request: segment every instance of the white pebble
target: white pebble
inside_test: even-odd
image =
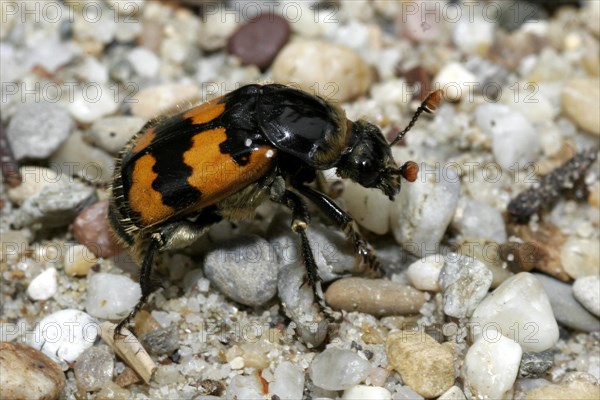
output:
[[[183,104],[187,101],[192,101],[200,96],[200,89],[194,84],[165,84],[165,85],[149,87],[138,92],[132,100],[131,110],[133,115],[144,118],[152,118],[157,116],[166,111],[171,109],[176,106]]]
[[[298,399],[302,398],[305,380],[304,375],[304,371],[298,366],[286,361],[278,365],[279,366],[275,369],[274,376],[275,380],[269,385],[270,393],[278,396],[282,399]]]
[[[309,369],[310,376],[313,382],[317,387],[328,390],[345,390],[365,380],[369,374],[371,369],[371,364],[352,351],[331,347],[316,356],[313,360]]]
[[[573,293],[575,298],[588,310],[600,318],[600,275],[595,275],[578,278],[573,285]]]
[[[84,276],[88,274],[91,267],[97,263],[97,259],[93,253],[84,245],[76,245],[72,246],[68,246],[65,252],[63,262],[64,270],[67,275],[76,276]]]
[[[562,265],[566,273],[573,278],[576,279],[581,277],[600,274],[600,255],[598,251],[598,239],[583,239],[571,236],[562,246],[560,255]]]
[[[519,343],[525,352],[539,352],[549,349],[557,342],[559,335],[558,327],[547,295],[541,283],[530,273],[522,272],[506,280],[480,303],[473,314],[471,322],[476,336],[482,335],[489,340],[499,334],[509,337]]]
[[[346,210],[350,213],[358,224],[373,232],[381,235],[385,234],[389,231],[390,215],[390,207],[391,203],[388,197],[379,190],[366,188],[354,182],[346,180],[344,190],[341,196],[344,200],[346,206]]]
[[[490,103],[492,104],[484,104],[478,107],[475,114],[476,123],[484,132],[492,137],[492,149],[495,159],[502,168],[506,169],[515,168],[522,169],[527,168],[530,163],[534,162],[539,158],[540,148],[540,140],[537,132],[529,121],[519,112],[507,106],[500,104]]]
[[[493,43],[494,39],[494,29],[496,24],[481,17],[477,17],[475,18],[463,18],[457,23],[453,33],[453,40],[457,47],[465,54],[485,56]]]
[[[94,317],[108,319],[121,319],[131,311],[138,301],[141,295],[141,290],[139,284],[126,276],[106,273],[97,273],[89,278],[88,283],[88,290],[86,304],[86,311]]]
[[[407,279],[411,285],[418,289],[435,292],[439,292],[440,290],[438,279],[440,272],[443,267],[445,262],[444,257],[440,254],[433,255],[430,255],[414,262],[407,268]]]
[[[382,387],[370,386],[362,385],[358,385],[346,390],[345,390],[341,398],[351,400],[392,400],[392,395],[389,390]]]
[[[263,399],[262,390],[262,386],[256,374],[254,374],[249,376],[237,375],[232,378],[227,390],[227,399]]]
[[[35,332],[29,344],[33,347],[40,350],[50,357],[56,360],[63,360],[67,362],[74,362],[85,350],[93,345],[99,333],[99,327],[96,321],[89,315],[84,312],[73,309],[66,309],[51,314],[43,319],[36,325]]]
[[[516,379],[522,354],[521,347],[512,340],[500,335],[497,340],[492,341],[482,338],[476,341],[468,351],[465,360],[464,368],[465,380],[465,387],[472,392],[478,398],[482,398],[501,399],[506,397],[513,386]]]
[[[451,101],[457,101],[463,98],[469,98],[472,94],[472,89],[477,82],[476,76],[468,70],[461,64],[457,62],[452,62],[445,65],[438,73],[434,80],[434,87],[442,89],[444,92],[444,97]]]
[[[69,102],[68,107],[69,111],[73,117],[78,121],[85,124],[93,122],[101,117],[115,113],[118,109],[119,103],[118,99],[115,99],[115,94],[113,90],[106,86],[94,83],[87,86],[83,86],[81,90],[75,91],[72,102]]]
[[[127,58],[132,65],[137,74],[143,77],[151,78],[156,76],[159,70],[160,64],[160,59],[155,53],[148,49],[144,47],[137,47],[131,50],[127,56]]]
[[[397,242],[404,245],[410,252],[419,255],[437,248],[448,226],[457,207],[460,191],[460,181],[454,170],[445,170],[443,174],[438,170],[435,174],[430,172],[426,174],[421,173],[415,182],[404,185],[396,201],[392,203],[390,215],[392,231]],[[435,167],[429,166],[421,167],[430,171],[435,171]]]
[[[27,289],[27,293],[31,299],[36,300],[46,300],[52,297],[56,293],[57,289],[57,272],[55,268],[52,267],[47,269],[40,274],[31,281]]]

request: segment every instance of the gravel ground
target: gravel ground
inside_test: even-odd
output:
[[[0,398],[17,398],[326,399],[502,399],[596,399],[600,397],[600,171],[597,159],[600,131],[600,1],[413,1],[385,0],[244,2],[113,0],[1,2],[0,37],[2,95],[0,135],[3,182],[0,191],[1,218]],[[356,274],[355,255],[343,235],[315,212],[308,234],[324,285],[324,297],[338,317],[331,323],[320,313],[306,284],[296,236],[289,230],[290,213],[271,202],[260,206],[254,219],[219,223],[191,247],[162,254],[156,261],[155,276],[161,287],[134,320],[135,339],[114,343],[109,327],[130,312],[140,295],[136,265],[108,230],[107,211],[115,155],[148,119],[216,97],[253,81],[288,83],[341,104],[350,120],[363,118],[378,125],[391,141],[431,90],[444,89],[444,101],[433,115],[424,115],[392,152],[399,163],[414,159],[421,168],[415,183],[406,182],[393,203],[381,193],[338,178],[333,171],[323,171],[317,186],[351,213],[380,256],[386,276],[374,280]]]

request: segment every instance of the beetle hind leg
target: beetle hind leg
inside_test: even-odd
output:
[[[307,275],[306,282],[312,288],[315,300],[320,310],[323,314],[330,322],[334,320],[333,311],[327,306],[323,297],[322,286],[322,281],[319,275],[318,270],[308,238],[306,234],[310,218],[306,204],[298,195],[286,189],[281,195],[272,196],[273,201],[283,204],[292,211],[293,217],[291,229],[300,236],[301,244],[301,248],[303,261],[305,266]]]

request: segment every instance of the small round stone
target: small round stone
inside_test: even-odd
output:
[[[444,97],[451,101],[458,101],[462,98],[468,98],[469,94],[469,86],[478,81],[477,80],[476,76],[468,70],[461,64],[456,62],[447,63],[438,73],[433,80],[435,87],[441,88],[444,92]]]
[[[441,290],[438,279],[445,262],[443,255],[439,254],[431,255],[416,261],[409,265],[407,272],[407,279],[411,285],[420,290],[438,292]]]
[[[97,260],[94,254],[84,245],[74,245],[66,248],[63,260],[63,265],[65,273],[72,276],[85,276],[88,274],[91,267],[97,264]]]
[[[170,354],[179,348],[180,337],[177,325],[173,324],[168,327],[156,329],[146,333],[140,337],[140,340],[143,344],[145,349],[152,353],[157,355]]]
[[[269,390],[272,395],[277,395],[281,399],[297,399],[302,398],[303,394],[304,384],[305,381],[304,372],[300,367],[290,362],[286,361],[278,365],[274,373],[274,381],[269,386]]]
[[[331,347],[315,356],[308,371],[313,382],[317,387],[328,390],[344,390],[352,387],[365,380],[369,374],[372,367],[370,363],[352,351]]]
[[[133,115],[141,118],[148,119],[159,116],[166,111],[170,110],[177,106],[198,98],[200,94],[200,90],[195,84],[164,84],[166,85],[154,86],[139,91],[132,99],[132,103],[131,110]]]
[[[468,350],[464,363],[465,387],[475,395],[481,398],[486,398],[499,399],[504,398],[512,388],[516,379],[519,368],[522,352],[521,348],[518,343],[504,336],[500,335],[497,339],[492,340],[488,340],[481,338],[474,343]]]
[[[111,154],[116,155],[124,147],[134,134],[140,130],[146,122],[145,119],[132,116],[115,116],[102,118],[94,122],[92,126],[85,134],[86,139]]]
[[[530,391],[525,395],[525,400],[545,400],[549,399],[564,400],[578,399],[579,400],[597,400],[600,389],[599,385],[595,377],[584,373],[572,372],[565,375],[558,384],[550,384]]]
[[[399,373],[404,383],[419,394],[427,398],[437,397],[450,388],[454,383],[455,378],[454,363],[454,355],[450,348],[442,345],[426,333],[413,331],[401,331],[389,335],[386,341],[386,353],[390,366]]]
[[[134,308],[141,296],[141,292],[140,285],[126,276],[107,273],[98,273],[91,276],[88,281],[88,290],[85,308],[88,313],[95,317],[114,320],[123,318]]]
[[[598,251],[598,242],[594,239],[584,239],[571,236],[567,240],[562,246],[560,256],[561,261],[564,271],[571,277],[575,279],[582,277],[600,274],[600,255]]]
[[[520,364],[518,377],[522,378],[533,378],[544,377],[545,373],[554,365],[554,353],[551,351],[545,351],[541,352],[529,352],[523,353]]]
[[[13,342],[1,342],[0,347],[0,399],[42,399],[53,400],[59,398],[66,383],[65,375],[54,361],[40,351],[21,343]]]
[[[573,285],[573,295],[586,309],[594,314],[598,317],[600,317],[600,275],[593,275],[591,276],[581,277],[576,280]]]
[[[389,224],[390,206],[391,202],[387,196],[377,189],[366,188],[358,184],[348,180],[345,184],[341,197],[344,201],[346,211],[350,213],[356,222],[367,229],[377,234],[381,235],[386,234],[389,230]]]
[[[74,361],[87,349],[93,345],[98,335],[100,328],[95,320],[89,315],[84,312],[73,309],[61,310],[49,315],[41,320],[35,327],[35,333],[30,344],[34,347],[42,351],[48,356],[54,359],[63,360],[70,363]]]
[[[329,286],[325,294],[326,303],[335,309],[349,311],[359,311],[379,317],[383,316],[413,314],[417,313],[425,301],[424,293],[409,286],[383,279],[369,279],[353,277],[338,280]]]
[[[463,318],[472,315],[476,308],[487,294],[492,282],[493,276],[491,271],[480,261],[474,258],[455,253],[449,253],[445,259],[445,264],[439,276],[439,284],[443,292],[444,313],[455,318]]]
[[[119,244],[115,235],[110,228],[108,218],[108,201],[102,201],[89,206],[82,210],[76,218],[72,226],[74,236],[78,242],[85,246],[97,256],[106,258],[115,255],[123,250],[122,246]]]
[[[104,345],[100,347],[91,347],[78,357],[75,363],[74,371],[76,383],[78,388],[86,392],[95,391],[104,388],[102,387],[112,380],[114,371],[114,357]]]
[[[119,103],[114,97],[114,91],[109,86],[98,84],[88,91],[75,91],[72,102],[69,102],[68,108],[71,115],[79,122],[85,124],[91,123],[104,116],[115,113],[119,107]]]
[[[466,196],[462,196],[459,201],[457,209],[452,220],[451,227],[464,237],[488,240],[498,243],[504,243],[507,239],[505,224],[502,216],[496,208]]]
[[[600,116],[597,111],[600,107],[600,80],[597,78],[577,78],[565,82],[561,97],[562,107],[565,113],[581,128],[586,131],[595,135],[600,135]]]
[[[56,293],[57,289],[57,272],[55,268],[48,268],[43,272],[33,279],[30,283],[27,289],[27,293],[31,299],[36,300],[46,300],[52,297]]]
[[[316,40],[296,40],[286,45],[278,55],[273,64],[272,70],[274,81],[282,83],[291,83],[302,89],[340,102],[349,101],[366,93],[371,85],[373,79],[371,70],[364,60],[354,51],[347,47]]]
[[[44,187],[60,182],[66,182],[66,176],[60,173],[60,170],[47,168],[38,166],[27,165],[19,168],[19,172],[22,177],[22,181],[20,185],[16,187],[8,189],[8,198],[14,203],[21,205],[29,198],[39,193]]]
[[[16,159],[20,160],[29,158],[34,159],[44,159],[51,155],[67,138],[75,126],[67,111],[61,106],[51,103],[47,103],[41,102],[22,105],[11,119],[6,131],[6,135]]]
[[[238,57],[243,64],[253,64],[264,70],[270,66],[277,54],[289,39],[291,32],[290,26],[286,19],[278,15],[271,13],[266,13],[255,18],[238,28],[229,39],[227,47],[228,52]]]
[[[211,251],[206,255],[204,263],[204,270],[207,277],[220,291],[233,300],[249,306],[260,306],[274,297],[277,291],[278,258],[274,250],[267,241],[257,236],[246,235],[237,237],[217,244],[216,249]]]
[[[159,71],[161,60],[154,52],[145,47],[137,47],[128,52],[127,58],[138,75],[142,77],[149,78],[155,77]]]
[[[453,386],[449,389],[438,398],[438,400],[466,400],[465,394],[463,392],[460,388],[456,386]]]
[[[392,395],[388,389],[381,387],[361,385],[357,385],[344,391],[341,399],[354,400],[358,399],[365,400],[392,400]]]

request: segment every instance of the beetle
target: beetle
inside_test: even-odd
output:
[[[306,281],[312,289],[321,311],[326,307],[319,291],[320,280],[306,232],[310,218],[305,198],[313,203],[343,231],[352,244],[360,262],[359,272],[378,273],[379,262],[372,248],[360,234],[351,216],[324,194],[308,185],[316,179],[318,171],[334,168],[341,178],[347,178],[367,188],[378,188],[392,200],[401,188],[401,177],[411,182],[417,178],[418,165],[410,160],[398,168],[390,150],[412,127],[423,111],[433,112],[441,100],[441,90],[431,93],[420,106],[406,128],[389,145],[378,127],[364,120],[349,121],[340,106],[322,98],[289,86],[278,84],[249,84],[213,100],[166,118],[150,120],[119,153],[112,182],[112,193],[109,205],[109,221],[116,235],[129,249],[140,268],[141,298],[130,314],[117,325],[115,336],[125,327],[145,303],[154,290],[150,277],[155,253],[187,246],[204,234],[210,226],[224,219],[231,220],[253,216],[258,205],[268,198],[289,208],[292,213],[291,229],[299,236],[302,257],[307,273]]]

